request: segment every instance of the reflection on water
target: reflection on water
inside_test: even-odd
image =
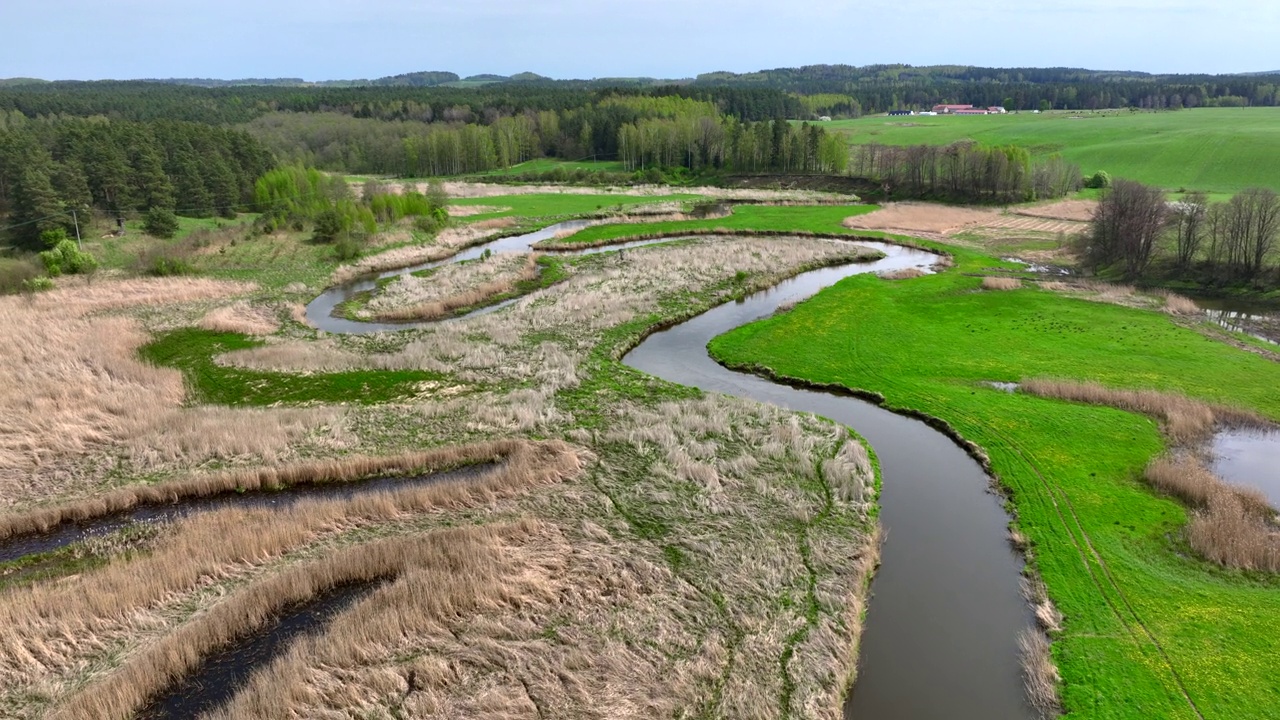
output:
[[[1212,447],[1212,471],[1231,484],[1258,488],[1264,492],[1273,508],[1280,509],[1280,431],[1246,430],[1222,431],[1215,436]]]

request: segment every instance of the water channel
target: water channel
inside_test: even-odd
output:
[[[0,563],[58,549],[93,536],[113,532],[135,523],[158,523],[176,520],[198,513],[209,512],[233,507],[246,509],[259,508],[283,509],[305,500],[338,500],[415,485],[472,479],[496,466],[492,463],[483,463],[450,471],[409,477],[393,476],[346,482],[300,484],[274,490],[259,490],[244,492],[229,491],[202,497],[185,498],[174,502],[140,504],[128,510],[77,522],[64,522],[42,533],[16,535],[0,541]]]

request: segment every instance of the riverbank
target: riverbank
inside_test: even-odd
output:
[[[712,354],[729,365],[767,368],[780,375],[881,393],[889,406],[921,411],[944,420],[986,450],[1017,514],[1017,531],[1029,540],[1036,566],[1066,621],[1052,648],[1063,679],[1063,701],[1070,717],[1266,717],[1277,705],[1272,679],[1280,672],[1280,661],[1270,650],[1270,629],[1280,618],[1280,582],[1275,577],[1225,570],[1191,556],[1181,535],[1189,518],[1186,508],[1149,490],[1139,479],[1145,464],[1166,447],[1155,424],[1147,418],[1104,407],[1086,406],[1003,392],[985,385],[989,381],[1017,382],[1027,377],[1059,377],[1180,392],[1206,400],[1252,408],[1273,419],[1280,418],[1280,404],[1271,390],[1280,379],[1280,366],[1179,328],[1164,314],[1062,297],[1042,290],[983,291],[978,276],[991,268],[1017,269],[1015,265],[953,246],[957,269],[939,275],[892,282],[870,277],[851,278],[787,313],[734,331],[711,342]]]

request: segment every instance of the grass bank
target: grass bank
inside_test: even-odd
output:
[[[1251,408],[1272,419],[1280,418],[1280,399],[1274,393],[1280,366],[1178,327],[1164,314],[1063,297],[1031,287],[1001,292],[982,291],[978,273],[989,267],[1013,267],[975,252],[952,248],[958,268],[943,274],[893,282],[870,276],[853,276],[789,312],[733,331],[711,342],[711,352],[721,361],[737,367],[766,367],[780,375],[883,393],[889,406],[919,410],[942,419],[985,448],[1016,509],[1020,531],[1030,539],[1039,570],[1066,621],[1052,648],[1064,680],[1063,699],[1069,717],[1118,718],[1274,717],[1280,690],[1280,657],[1273,652],[1271,630],[1280,619],[1280,581],[1273,576],[1226,570],[1193,557],[1184,538],[1189,515],[1183,506],[1150,490],[1139,477],[1146,464],[1165,447],[1157,425],[1146,417],[1114,409],[1002,392],[981,383],[1037,377],[1069,378],[1112,386],[1179,392],[1207,401]]]

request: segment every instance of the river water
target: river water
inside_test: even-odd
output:
[[[859,242],[887,253],[882,261],[811,271],[741,301],[722,305],[673,328],[652,335],[623,358],[626,365],[673,382],[821,415],[859,431],[873,445],[882,466],[881,520],[887,532],[860,647],[858,677],[844,709],[846,717],[861,720],[986,720],[1036,717],[1025,698],[1016,649],[1016,634],[1033,624],[1029,609],[1018,588],[1022,562],[1007,543],[1006,526],[1009,519],[995,496],[987,492],[989,479],[980,466],[949,438],[920,421],[901,416],[855,398],[790,387],[722,367],[707,356],[706,345],[713,337],[773,313],[778,307],[809,296],[849,275],[930,265],[936,257],[891,245]]]
[[[1257,488],[1263,491],[1273,508],[1280,509],[1280,431],[1271,430],[1241,429],[1224,431],[1216,434],[1212,444],[1212,471],[1230,484]]]

